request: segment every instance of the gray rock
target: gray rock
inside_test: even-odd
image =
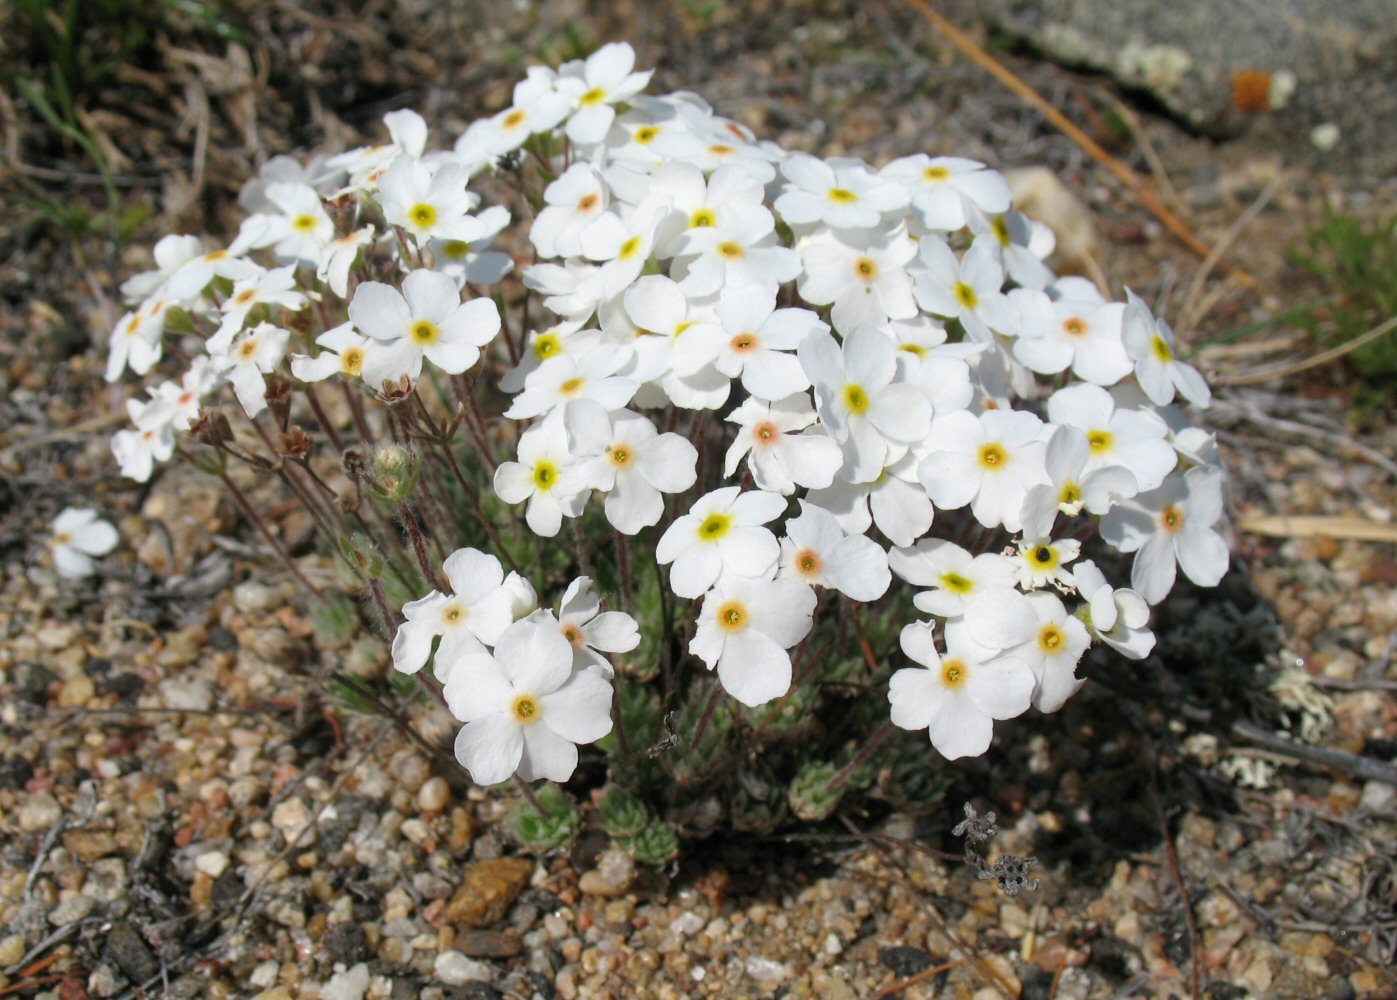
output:
[[[145,983],[159,973],[160,965],[154,954],[140,933],[132,924],[123,921],[114,923],[107,935],[104,958],[116,964],[128,979],[139,985]]]
[[[1160,3],[1155,0],[983,0],[977,7],[999,29],[1022,38],[1054,60],[1107,72],[1123,84],[1145,90],[1191,128],[1221,138],[1249,130],[1285,142],[1288,156],[1337,163],[1359,172],[1384,174],[1397,165],[1397,0],[1233,0],[1227,3]],[[1333,150],[1319,149],[1311,134],[1325,125],[1338,130]]]

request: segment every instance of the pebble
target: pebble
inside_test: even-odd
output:
[[[163,704],[166,708],[197,712],[208,712],[214,705],[214,695],[211,686],[205,681],[195,678],[180,678],[172,677],[161,681],[157,689]]]
[[[512,930],[508,931],[466,930],[457,935],[454,942],[457,949],[467,956],[482,958],[508,958],[520,954],[523,949],[522,939],[518,932]]]
[[[258,964],[249,977],[248,981],[250,985],[262,989],[268,988],[276,983],[280,970],[280,964],[274,960],[268,960]]]
[[[430,763],[416,751],[406,750],[396,755],[390,765],[390,771],[398,786],[410,794],[418,792],[421,788],[432,776]]]
[[[21,934],[12,934],[0,939],[0,967],[10,966],[18,963],[25,956],[27,949],[26,938]]]
[[[788,978],[789,972],[784,963],[765,958],[761,956],[749,956],[743,966],[748,976],[764,983],[773,982],[780,982]]]
[[[424,782],[419,789],[417,795],[417,803],[420,810],[429,813],[440,813],[450,804],[451,795],[448,783],[441,776],[433,776]]]
[[[434,971],[437,978],[448,985],[457,986],[474,981],[488,982],[493,977],[493,969],[486,963],[474,960],[457,950],[451,950],[438,954],[434,964]]]
[[[343,972],[336,973],[320,990],[320,1000],[363,1000],[368,989],[370,976],[367,964],[360,963]]]
[[[229,857],[221,851],[210,851],[199,855],[195,860],[195,869],[216,879],[226,871],[230,863]]]
[[[58,697],[58,706],[63,707],[80,707],[86,705],[95,695],[95,685],[92,679],[85,675],[77,675],[64,682]]]
[[[305,803],[295,796],[282,801],[272,810],[271,823],[289,843],[294,838],[311,822],[312,816]],[[312,827],[299,841],[300,846],[308,846],[315,841],[317,831]]]
[[[635,865],[633,859],[623,851],[612,847],[602,854],[595,868],[584,873],[579,881],[579,888],[583,893],[602,896],[614,896],[622,894],[628,890],[635,877]]]
[[[86,896],[78,895],[64,900],[48,914],[48,922],[57,927],[62,927],[77,923],[89,916],[96,907],[96,901]]]
[[[282,603],[278,590],[264,583],[249,580],[238,584],[233,591],[233,602],[238,611],[248,615],[268,610]]]
[[[534,870],[533,862],[523,858],[509,857],[477,862],[466,870],[462,886],[447,904],[444,913],[446,921],[458,927],[473,928],[485,927],[503,918],[511,905],[526,885]]]

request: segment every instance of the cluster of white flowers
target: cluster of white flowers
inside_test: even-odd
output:
[[[1058,708],[1078,689],[1077,662],[1094,639],[1139,658],[1152,648],[1148,607],[1167,596],[1178,568],[1198,585],[1215,585],[1229,564],[1222,535],[1223,485],[1214,443],[1170,404],[1208,402],[1204,380],[1175,354],[1172,331],[1136,296],[1110,303],[1089,281],[1050,272],[1051,232],[1013,211],[1004,178],[975,160],[914,154],[881,167],[784,151],[686,93],[647,97],[629,45],[612,44],[556,70],[532,67],[506,110],[470,126],[451,151],[426,152],[426,124],[408,110],[386,116],[391,141],[303,166],[279,157],[243,193],[250,215],[228,249],[208,251],[192,236],[167,237],[155,248],[158,269],[123,286],[135,306],[113,333],[108,378],[152,369],[171,313],[203,337],[201,356],[181,382],[158,387],[113,444],[127,474],[144,480],[213,387],[227,380],[250,418],[264,409],[268,373],[288,371],[295,380],[362,379],[371,391],[432,366],[454,376],[471,370],[499,337],[502,317],[486,291],[515,268],[492,244],[510,221],[506,207],[483,206],[471,183],[488,175],[518,178],[525,155],[546,179],[528,235],[536,258],[520,275],[557,321],[529,329],[499,387],[512,396],[502,419],[519,422],[517,459],[498,466],[494,489],[506,504],[525,504],[528,528],[548,538],[597,499],[610,526],[627,537],[662,523],[686,491],[725,478],[662,528],[656,552],[676,597],[702,600],[689,649],[739,702],[755,706],[782,696],[792,684],[791,652],[810,632],[821,588],[860,603],[880,599],[896,576],[920,589],[914,604],[929,617],[904,629],[901,647],[916,664],[892,676],[892,721],[924,729],[947,758],[985,752],[994,720]],[[570,774],[576,743],[599,738],[609,727],[609,667],[595,654],[569,660],[535,615],[525,618],[493,558],[464,550],[445,566],[455,592],[408,603],[393,654],[399,670],[420,669],[438,635],[437,666],[452,710],[466,723],[457,750],[479,781]],[[1106,543],[1134,556],[1130,589],[1116,589],[1092,562],[1073,562],[1097,526]],[[612,653],[634,648],[634,622],[607,623],[591,647]],[[982,552],[932,534],[938,513],[949,537],[977,524]],[[596,611],[586,580],[576,583],[570,599]],[[716,435],[724,434],[725,462],[706,456]]]

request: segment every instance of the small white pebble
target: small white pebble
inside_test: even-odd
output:
[[[264,989],[273,985],[277,980],[280,970],[280,964],[274,960],[268,960],[259,964],[253,971],[249,977],[249,984],[259,989]]]
[[[347,971],[336,973],[320,990],[320,1000],[363,1000],[369,984],[369,972],[366,964],[360,962]]]
[[[195,860],[195,868],[200,872],[216,879],[226,871],[230,863],[228,856],[221,851],[211,851],[199,855]]]
[[[825,939],[823,943],[823,949],[825,953],[832,956],[836,956],[842,953],[844,946],[837,934],[831,933]]]
[[[476,981],[489,981],[492,971],[491,967],[485,963],[468,958],[461,952],[454,949],[438,954],[434,964],[435,974],[439,980],[448,985],[457,986]]]

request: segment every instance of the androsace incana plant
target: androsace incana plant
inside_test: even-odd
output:
[[[571,777],[583,748],[600,740],[613,783],[718,794],[744,829],[769,826],[786,813],[827,816],[850,780],[894,800],[932,761],[984,754],[996,725],[1034,708],[1054,713],[1082,686],[1077,664],[1095,642],[1137,659],[1151,651],[1150,612],[1182,574],[1201,586],[1217,584],[1228,564],[1217,448],[1177,407],[1208,403],[1208,386],[1176,353],[1171,329],[1131,292],[1113,302],[1087,281],[1050,272],[1051,232],[1014,211],[1004,178],[975,160],[914,153],[882,166],[784,151],[686,93],[652,96],[627,44],[607,44],[583,61],[530,69],[504,112],[474,122],[450,149],[431,149],[424,120],[406,109],[386,115],[387,142],[304,163],[277,157],[242,192],[248,215],[228,247],[174,234],[155,245],[155,268],[122,286],[132,307],[111,333],[109,381],[182,363],[185,371],[128,403],[132,425],[112,440],[124,473],[142,481],[175,453],[223,477],[248,515],[276,542],[231,473],[239,463],[281,475],[373,598],[398,671],[418,674],[461,723],[455,754],[479,783]],[[874,774],[870,747],[896,728],[928,731],[930,745]]]

